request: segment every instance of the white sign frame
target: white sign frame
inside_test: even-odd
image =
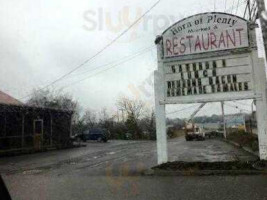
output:
[[[247,66],[243,65],[238,66],[238,65],[228,68],[224,68],[220,67],[215,69],[217,73],[221,71],[227,72],[229,70],[236,71],[235,74],[237,76],[241,76],[241,74],[238,74],[237,71],[242,70],[242,68],[247,71],[244,71],[243,76],[249,77],[249,91],[228,92],[212,93],[208,94],[188,95],[176,97],[169,96],[169,98],[166,94],[168,90],[166,82],[173,80],[177,80],[181,81],[181,78],[174,78],[181,74],[187,74],[187,72],[183,73],[178,73],[173,74],[170,72],[166,72],[167,68],[177,62],[169,62],[163,61],[163,65],[165,73],[164,74],[165,84],[165,98],[164,103],[203,103],[217,101],[228,101],[232,100],[257,98],[259,97],[255,94],[255,90],[251,87],[254,85],[254,79],[252,75],[251,55],[248,53],[243,53],[242,55],[238,54],[237,55],[219,56],[215,58],[211,57],[206,59],[193,59],[189,62],[197,63],[202,62],[200,63],[215,61],[241,59],[247,59]],[[208,78],[201,77],[198,79],[207,81]],[[211,73],[212,69],[208,70],[204,70]],[[217,78],[225,77],[229,74],[222,76]],[[196,70],[199,72],[203,72],[203,70]],[[214,81],[214,77],[209,74]],[[187,63],[186,61],[182,62],[177,63]],[[189,66],[192,67],[192,65]],[[201,76],[201,74],[198,75]]]
[[[164,163],[168,161],[167,143],[166,124],[166,120],[165,105],[169,104],[192,103],[199,103],[219,101],[225,101],[247,99],[256,99],[257,115],[257,120],[259,144],[259,149],[260,159],[267,160],[267,125],[266,121],[267,117],[266,83],[265,68],[264,61],[258,57],[258,55],[256,43],[255,24],[248,24],[248,36],[249,46],[235,49],[231,49],[218,51],[173,57],[164,57],[163,36],[158,36],[155,42],[157,44],[158,60],[158,69],[154,72],[155,96],[156,129],[157,134],[158,164]],[[251,81],[253,86],[251,91],[239,92],[233,92],[234,96],[224,93],[214,95],[206,94],[201,96],[193,95],[190,97],[183,97],[167,98],[166,91],[167,88],[166,83],[166,71],[165,69],[169,62],[184,62],[202,59],[212,59],[220,57],[229,58],[237,55],[247,55],[251,66]],[[197,14],[196,16],[201,16],[201,14]]]
[[[248,21],[244,19],[234,15],[218,12],[210,12],[208,13],[203,13],[191,16],[183,19],[174,24],[163,32],[162,36],[163,38],[163,54],[164,58],[176,57],[181,56],[203,53],[234,49],[243,48],[249,47],[248,32]]]

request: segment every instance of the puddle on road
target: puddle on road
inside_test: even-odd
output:
[[[115,154],[115,152],[109,152],[106,154],[111,155]]]
[[[24,176],[25,175],[28,175],[37,174],[42,172],[42,170],[26,170],[28,171],[23,171]]]

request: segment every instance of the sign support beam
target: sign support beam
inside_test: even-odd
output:
[[[225,140],[227,138],[226,125],[225,116],[224,107],[224,103],[222,100],[221,104],[222,112],[223,121],[224,129],[224,135],[223,133]]]
[[[155,105],[156,125],[157,145],[157,150],[158,164],[166,163],[168,160],[167,140],[166,123],[166,118],[165,105],[160,104],[160,101],[165,99],[164,90],[164,84],[165,86],[164,80],[163,63],[161,59],[161,45],[157,43],[158,61],[158,69],[154,74],[154,80],[155,100]]]
[[[264,45],[265,51],[265,56],[267,60],[267,21],[265,18],[264,20],[264,15],[266,12],[265,4],[264,0],[256,0],[258,8],[258,16],[260,20],[262,31]]]
[[[258,133],[259,149],[260,159],[263,160],[267,160],[267,110],[267,106],[266,101],[267,103],[266,94],[266,85],[265,66],[264,59],[259,59],[258,56],[257,50],[254,50],[251,54],[252,62],[254,67],[255,75],[255,81],[256,79],[255,86],[254,85],[256,94],[257,93],[261,93],[262,94],[262,98],[260,99],[256,99],[256,109],[257,125]]]

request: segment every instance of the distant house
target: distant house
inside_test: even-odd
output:
[[[37,150],[37,151],[53,147],[62,147],[66,146],[70,144],[71,127],[72,115],[72,111],[69,111],[58,109],[39,107],[28,106],[23,104],[23,103],[7,94],[1,91],[0,92],[0,155],[7,152],[27,150]]]
[[[23,105],[23,103],[7,94],[1,91],[0,92],[0,104],[15,105]]]

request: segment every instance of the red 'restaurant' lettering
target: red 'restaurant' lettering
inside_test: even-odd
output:
[[[212,31],[210,34],[211,45],[211,49],[213,49],[214,46],[216,50],[217,49],[216,40],[216,36]]]
[[[208,32],[207,37],[207,44],[206,48],[205,45],[204,42],[205,44],[205,39],[203,35],[202,33],[202,45],[204,49],[204,50],[208,50],[209,48],[210,39],[210,35]]]
[[[227,45],[228,48],[229,46],[229,39],[233,45],[234,46],[236,46],[235,32],[236,31],[232,30],[233,32],[233,36],[232,38],[228,31],[227,29],[226,31]]]
[[[183,36],[180,41],[180,44],[182,48],[180,49],[180,53],[183,54],[186,50],[186,46],[183,41],[184,41],[185,38]]]
[[[179,55],[179,54],[178,51],[179,53],[178,44],[178,39],[179,38],[175,37],[173,39],[173,54],[175,55]]]
[[[198,35],[196,40],[195,47],[195,51],[197,51],[197,46],[201,52],[201,47],[202,49],[201,45],[200,40]]]
[[[235,30],[239,33],[239,37],[240,45],[242,45],[241,31],[245,30],[242,28],[239,29],[237,29]]]
[[[225,48],[225,46],[224,33],[222,32],[220,36],[219,44],[219,48],[221,48],[221,44],[223,44]]]
[[[193,36],[191,34],[190,36],[186,36],[186,37],[188,40],[189,41],[190,53],[192,52],[191,49],[191,38],[193,38]]]
[[[170,40],[168,38],[166,41],[166,45],[167,55],[170,55],[168,54],[172,55],[172,50],[171,52],[172,45]]]
[[[175,35],[175,36],[164,39],[164,48],[165,56],[169,57],[174,56],[184,55],[193,53],[197,53],[211,51],[222,50],[231,48],[244,47],[247,41],[245,36],[246,36],[244,28],[238,28],[234,29],[228,29],[220,31],[214,31],[203,33],[205,32],[193,33],[189,35],[185,35],[179,36],[179,34]]]

